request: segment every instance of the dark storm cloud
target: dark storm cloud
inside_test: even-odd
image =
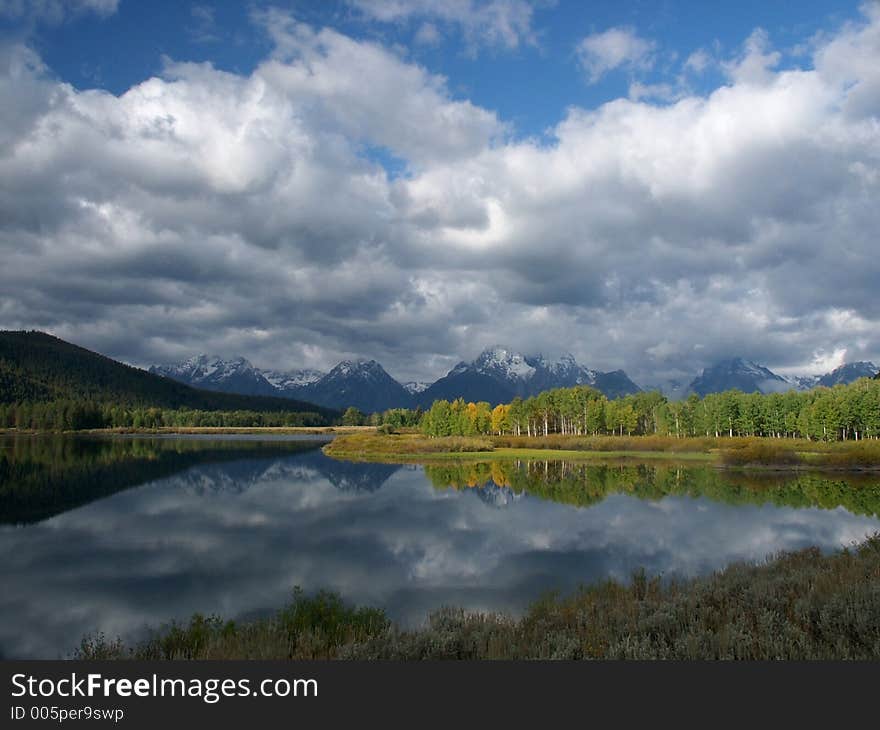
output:
[[[264,367],[331,366],[342,356],[376,356],[399,378],[429,378],[496,341],[530,352],[569,350],[592,368],[626,368],[637,381],[697,370],[715,358],[742,355],[784,368],[810,367],[831,357],[878,358],[880,260],[873,233],[880,228],[880,142],[876,114],[880,97],[880,16],[867,5],[864,19],[818,41],[805,69],[774,71],[766,38],[750,38],[725,68],[731,81],[705,96],[684,96],[666,105],[619,99],[593,110],[570,108],[545,143],[516,139],[495,113],[452,98],[443,80],[377,44],[306,26],[275,11],[254,14],[276,46],[249,77],[220,71],[207,64],[167,63],[162,76],[146,80],[119,96],[57,83],[31,49],[6,44],[0,53],[0,325],[42,328],[141,365],[202,350],[245,355]],[[405,173],[391,180],[370,151],[379,149],[403,161]]]

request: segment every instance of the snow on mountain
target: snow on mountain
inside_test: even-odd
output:
[[[820,376],[813,375],[811,376],[780,376],[794,389],[800,391],[805,391],[811,389],[819,384]]]
[[[544,390],[555,387],[572,387],[578,385],[596,386],[603,374],[579,364],[572,354],[568,353],[553,361],[549,361],[541,354],[526,359],[536,369],[530,385],[531,390]]]
[[[462,398],[466,400],[484,400],[494,404],[508,401],[517,396],[528,397],[549,389],[579,385],[587,385],[595,387],[611,398],[640,391],[622,370],[604,374],[579,365],[572,355],[566,354],[557,360],[549,361],[542,355],[526,356],[502,346],[493,346],[486,349],[471,363],[461,362],[440,379],[418,395],[418,402],[424,407],[429,407],[434,400]]]
[[[783,392],[790,390],[805,391],[820,386],[830,387],[837,384],[847,384],[863,377],[873,377],[878,371],[877,366],[870,362],[861,362],[847,363],[824,375],[813,375],[799,376],[795,375],[781,376],[758,364],[741,358],[736,358],[719,362],[707,369],[691,383],[688,390],[702,396],[709,393],[721,392],[735,388],[744,392],[758,392],[762,393]]]
[[[370,381],[383,378],[387,374],[379,363],[374,360],[359,359],[355,360],[344,360],[339,363],[325,376],[320,380],[329,379],[334,379],[353,378],[365,381]]]
[[[530,364],[522,354],[514,352],[500,346],[494,346],[484,350],[472,364],[471,366],[475,371],[509,380],[517,380],[527,381],[535,374],[536,368]]]
[[[301,388],[317,381],[324,377],[325,373],[314,369],[301,369],[299,370],[284,371],[272,370],[262,370],[261,372],[268,382],[281,391],[290,390]]]
[[[873,362],[867,362],[861,361],[859,362],[847,363],[824,375],[818,379],[817,384],[829,387],[840,384],[848,384],[862,377],[873,378],[878,372],[878,368]]]
[[[199,388],[210,390],[251,395],[279,395],[276,389],[246,358],[238,357],[231,360],[225,360],[217,356],[200,354],[176,364],[152,366],[149,371],[154,374],[162,375]]]
[[[430,406],[434,400],[462,397],[471,401],[508,402],[517,396],[528,397],[549,389],[582,385],[594,387],[612,398],[640,391],[639,387],[621,370],[607,373],[596,371],[579,364],[571,353],[550,361],[541,354],[529,356],[497,345],[484,350],[473,362],[461,362],[435,383],[411,381],[403,385],[390,376],[377,361],[364,359],[344,360],[327,373],[311,369],[289,370],[260,370],[242,356],[226,360],[214,355],[199,354],[176,364],[152,366],[149,371],[201,388],[241,394],[291,397],[333,408],[356,407],[366,413],[397,407]],[[733,389],[764,393],[808,390],[819,385],[831,386],[873,376],[878,372],[877,366],[869,362],[848,363],[822,376],[781,376],[760,364],[741,358],[732,358],[709,366],[686,387],[682,380],[655,384],[670,400],[685,398],[691,393],[701,395]]]
[[[189,380],[199,380],[211,376],[220,366],[223,361],[219,357],[200,354],[189,358],[179,363],[163,365],[155,365],[149,368],[150,373],[163,375],[177,379],[185,378]]]
[[[380,411],[395,407],[408,407],[412,405],[412,396],[401,384],[389,375],[379,363],[374,360],[344,360],[336,365],[332,370],[317,381],[304,387],[300,394],[304,399],[327,407],[340,408],[355,407],[365,413]]]
[[[708,394],[734,389],[747,393],[758,392],[762,393],[781,392],[791,389],[792,385],[790,382],[761,365],[742,358],[735,358],[721,361],[705,369],[689,386],[689,390],[701,396]]]

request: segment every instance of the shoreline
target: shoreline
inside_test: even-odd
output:
[[[705,438],[692,439],[690,449],[672,450],[668,446],[688,446],[687,439],[682,443],[645,436],[625,437],[611,436],[566,438],[565,445],[582,443],[583,448],[562,448],[560,437],[534,437],[534,445],[518,446],[496,445],[508,441],[511,437],[450,437],[428,438],[410,431],[393,434],[381,434],[372,426],[295,426],[225,427],[215,426],[181,427],[168,426],[156,428],[108,428],[65,431],[23,430],[12,428],[0,428],[0,435],[45,436],[155,436],[192,435],[243,436],[314,435],[335,437],[321,449],[326,456],[342,461],[410,465],[463,461],[480,462],[526,460],[557,461],[601,461],[704,464],[723,471],[759,471],[785,473],[823,472],[830,473],[880,473],[880,441],[855,441],[827,443],[795,441],[791,443],[769,438],[714,440],[707,446]],[[725,458],[735,453],[745,440],[762,447],[775,448],[796,458],[797,462],[768,460],[725,462]],[[867,462],[835,463],[866,447],[866,443],[877,449],[878,458]],[[630,448],[614,448],[616,440]],[[448,442],[455,442],[455,448],[443,449]]]

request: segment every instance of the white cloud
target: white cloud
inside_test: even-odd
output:
[[[249,76],[226,73],[205,64],[168,63],[164,73],[117,96],[94,90],[79,91],[50,77],[32,50],[0,48],[0,324],[7,327],[41,327],[112,354],[143,362],[192,349],[246,354],[262,366],[329,365],[344,354],[378,357],[396,375],[412,379],[436,376],[435,368],[498,341],[527,350],[569,350],[593,368],[625,367],[635,379],[697,369],[716,357],[740,354],[780,368],[812,363],[815,353],[843,351],[852,359],[880,359],[880,270],[875,233],[880,227],[879,18],[847,26],[815,47],[814,67],[780,71],[748,57],[773,55],[753,35],[728,84],[705,96],[688,95],[657,106],[640,94],[591,109],[571,108],[547,142],[512,139],[496,114],[451,96],[445,80],[377,45],[304,25],[281,14],[261,17],[278,45]],[[404,159],[408,173],[392,180],[375,159],[378,148]]]
[[[762,29],[758,28],[754,30],[744,44],[741,55],[736,59],[723,63],[722,67],[731,80],[737,83],[766,83],[773,79],[773,69],[780,63],[782,53],[772,50],[768,34]]]
[[[433,22],[420,25],[417,37],[421,36],[422,41],[429,37],[434,43],[439,37],[435,23],[441,23],[458,28],[471,51],[475,53],[479,46],[498,47],[512,49],[536,44],[536,34],[532,26],[534,5],[526,0],[448,0],[442,3],[431,0],[347,0],[369,19],[387,23],[426,19]]]
[[[591,84],[597,83],[605,74],[619,68],[626,68],[632,70],[648,70],[654,65],[652,55],[655,49],[654,42],[641,38],[634,29],[625,27],[615,27],[600,33],[591,34],[580,41],[576,50],[579,62]]]
[[[684,64],[684,69],[697,75],[701,74],[712,65],[713,60],[710,54],[703,49],[698,49],[689,55]]]
[[[314,102],[308,111],[317,126],[335,128],[348,138],[386,147],[417,166],[436,159],[454,160],[479,153],[504,134],[505,128],[494,114],[467,101],[456,101],[451,98],[443,78],[429,73],[419,66],[405,62],[379,45],[355,40],[329,29],[317,31],[277,11],[259,15],[277,45],[275,59],[264,64],[259,72],[273,85],[292,97],[306,93]]]
[[[415,36],[415,41],[421,45],[436,45],[440,43],[442,37],[437,27],[434,23],[430,23],[426,22],[421,24]]]

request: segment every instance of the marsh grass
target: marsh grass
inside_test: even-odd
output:
[[[556,434],[550,434],[546,436],[531,437],[523,436],[494,436],[490,438],[496,447],[502,448],[613,452],[622,452],[626,451],[641,452],[657,451],[686,453],[691,452],[708,452],[719,447],[719,441],[709,438],[678,438],[662,436],[572,436]]]
[[[374,430],[369,433],[350,434],[338,437],[324,448],[324,452],[331,456],[343,456],[366,457],[388,455],[411,455],[441,453],[473,453],[490,452],[494,450],[494,445],[489,439],[480,437],[453,437],[431,438],[416,434],[391,434],[379,433]]]
[[[454,437],[433,438],[413,433],[385,433],[373,431],[341,435],[323,449],[330,456],[365,460],[400,459],[416,460],[420,457],[465,454],[486,454],[494,452],[499,456],[522,458],[542,458],[544,454],[562,458],[577,458],[578,454],[603,456],[610,458],[656,458],[662,455],[671,459],[713,458],[721,466],[792,468],[804,467],[846,470],[880,469],[880,440],[829,442],[760,437],[680,438],[660,436],[567,436],[556,434],[538,437],[514,436]]]
[[[404,631],[392,625],[380,610],[349,607],[332,594],[321,593],[311,599],[297,592],[292,603],[273,618],[240,624],[195,616],[188,625],[168,627],[132,649],[100,636],[84,639],[76,658],[202,659],[266,658],[404,659],[880,659],[880,536],[876,535],[858,546],[823,556],[816,547],[779,555],[762,565],[736,564],[707,577],[669,582],[637,571],[628,585],[611,580],[581,589],[567,598],[550,593],[532,605],[521,619],[446,607],[430,615],[424,627]]]
[[[778,440],[764,439],[751,439],[722,450],[720,455],[722,463],[729,466],[795,466],[803,463],[802,457],[790,446],[784,442]]]
[[[807,453],[803,456],[809,464],[844,469],[857,469],[876,468],[880,467],[880,440],[852,441],[823,444],[824,448],[816,453]]]

